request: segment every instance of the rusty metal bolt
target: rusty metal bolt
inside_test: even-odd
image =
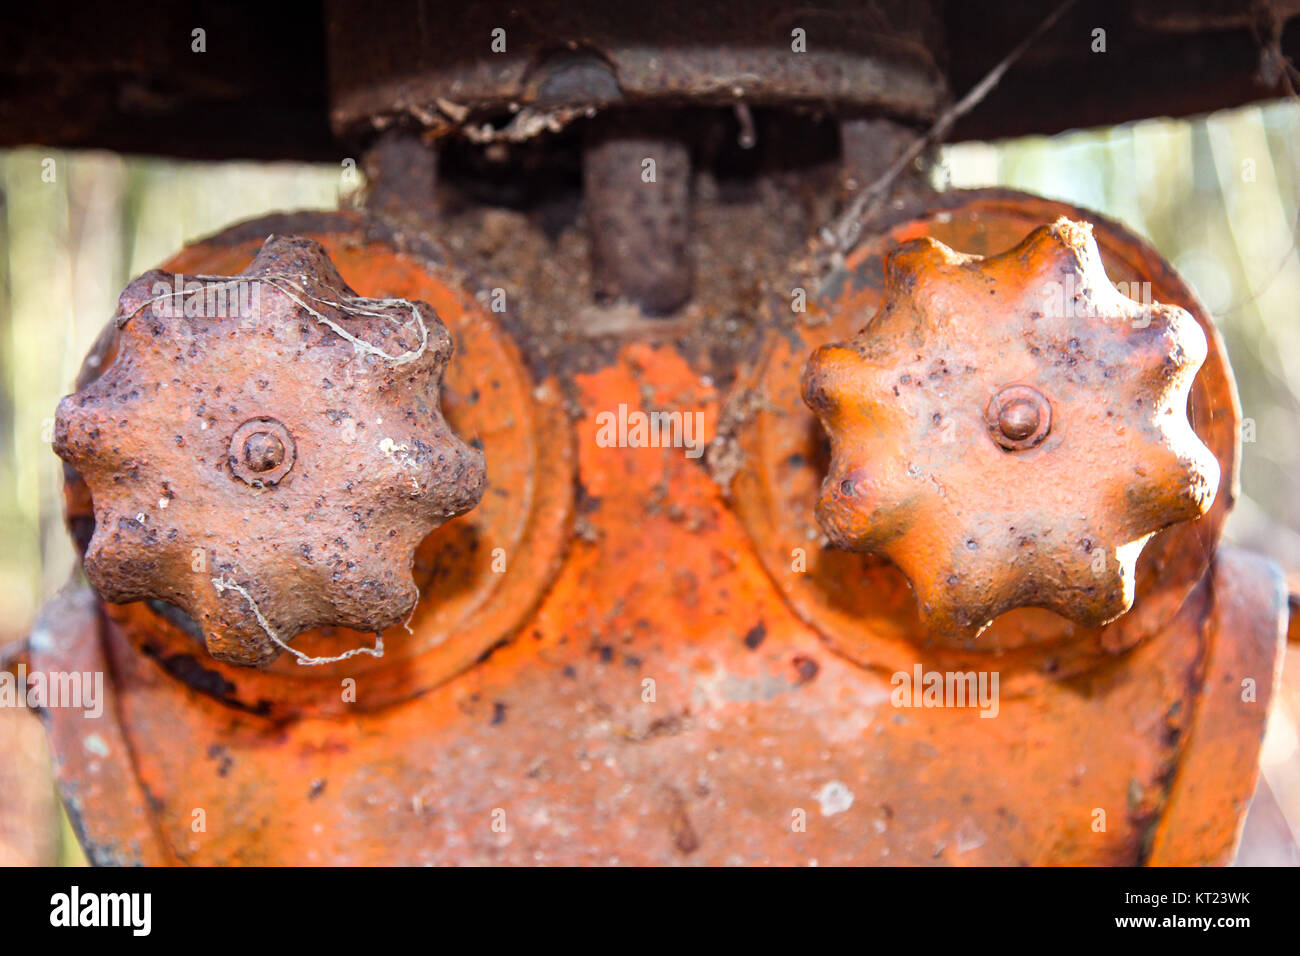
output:
[[[249,468],[258,473],[266,472],[283,462],[285,449],[283,442],[274,435],[264,431],[257,431],[244,442],[243,457]]]
[[[87,576],[107,601],[155,599],[171,603],[195,618],[214,657],[234,663],[263,666],[277,657],[297,633],[328,624],[378,632],[403,620],[419,597],[411,576],[414,549],[431,530],[478,504],[485,482],[484,456],[451,433],[439,408],[439,389],[453,343],[432,307],[422,302],[361,298],[347,286],[317,242],[293,237],[272,237],[245,271],[234,277],[178,277],[155,270],[133,281],[122,294],[115,318],[119,334],[116,358],[98,377],[59,403],[54,450],[83,476],[92,493],[96,526],[83,560]]]
[[[583,169],[585,204],[592,244],[593,287],[598,301],[610,302],[623,298],[639,305],[647,314],[661,316],[674,312],[690,298],[693,282],[693,267],[690,255],[692,165],[689,145],[664,117],[603,117],[591,128],[584,148]]]
[[[831,436],[832,459],[817,506],[817,520],[835,547],[887,555],[909,577],[925,625],[935,634],[972,640],[996,615],[1020,606],[1043,606],[1088,626],[1104,625],[1132,606],[1136,558],[1152,534],[1174,523],[1197,518],[1210,509],[1220,481],[1217,459],[1198,439],[1187,419],[1188,393],[1208,349],[1204,333],[1185,310],[1160,304],[1142,305],[1122,295],[1107,278],[1089,225],[1063,219],[1034,231],[1015,249],[989,258],[962,255],[929,238],[906,242],[887,259],[885,298],[880,310],[851,342],[820,347],[806,365],[802,393]]]
[[[294,442],[287,428],[273,418],[259,417],[246,422],[237,429],[231,440],[228,460],[232,474],[250,485],[267,486],[277,483],[292,469],[296,455]]]
[[[991,436],[1002,447],[1008,450],[1022,450],[1035,447],[1047,436],[1051,427],[1051,406],[1045,396],[1030,385],[1012,385],[1001,389],[992,397],[985,411],[985,418]]]

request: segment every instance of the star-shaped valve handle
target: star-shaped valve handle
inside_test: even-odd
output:
[[[116,355],[104,372],[58,404],[54,450],[85,479],[94,501],[95,529],[84,557],[85,572],[101,595],[113,603],[155,598],[181,608],[197,622],[212,656],[237,664],[264,665],[274,660],[299,632],[327,624],[379,632],[409,615],[419,596],[411,572],[415,547],[432,529],[477,505],[486,482],[483,454],[457,438],[443,418],[438,395],[453,343],[433,308],[424,302],[360,297],[344,282],[321,246],[308,238],[271,237],[248,268],[234,277],[187,277],[154,270],[133,281],[122,294],[116,315]]]
[[[926,628],[947,638],[974,639],[998,614],[1022,606],[1042,606],[1089,627],[1107,623],[1132,607],[1136,558],[1153,532],[1206,513],[1220,483],[1218,461],[1189,425],[1186,408],[1192,382],[1207,353],[1206,333],[1184,309],[1123,295],[1107,277],[1089,224],[1062,219],[1035,230],[1012,250],[989,258],[961,254],[930,238],[906,242],[886,260],[883,306],[851,341],[819,347],[804,369],[803,396],[829,433],[832,457],[817,505],[817,519],[834,546],[888,556],[910,580]]]

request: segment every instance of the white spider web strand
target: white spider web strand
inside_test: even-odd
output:
[[[341,301],[324,298],[310,292],[291,275],[284,273],[272,273],[251,277],[191,276],[194,280],[206,283],[202,289],[172,291],[146,300],[129,315],[123,317],[120,326],[154,303],[168,299],[203,294],[217,282],[216,289],[244,282],[264,281],[314,317],[318,321],[354,346],[358,352],[376,355],[390,364],[400,366],[418,360],[427,349],[429,335],[427,327],[416,304],[410,300],[399,298],[386,298],[380,299],[358,296],[344,296]],[[373,311],[379,308],[407,307],[420,334],[420,345],[399,355],[393,355],[352,334],[295,295],[295,291],[306,298],[352,315],[387,319],[397,324],[397,320],[388,312]]]
[[[298,664],[304,666],[316,666],[335,663],[363,654],[379,658],[384,656],[383,638],[382,633],[377,632],[374,647],[358,647],[336,656],[314,657],[291,647],[279,637],[263,614],[253,598],[245,588],[236,582],[227,580],[223,576],[219,578],[210,578],[211,582],[219,594],[227,590],[232,590],[243,596],[263,630],[274,643],[295,657]]]

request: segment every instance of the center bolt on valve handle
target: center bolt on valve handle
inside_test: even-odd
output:
[[[1089,225],[1064,219],[1035,230],[1011,251],[985,258],[963,255],[928,237],[904,243],[886,260],[885,297],[880,310],[851,341],[820,347],[805,366],[802,394],[830,435],[832,458],[817,506],[817,520],[834,546],[888,556],[911,581],[925,626],[936,635],[973,639],[998,615],[1019,606],[1042,606],[1089,627],[1108,623],[1132,607],[1136,558],[1151,535],[1172,524],[1201,517],[1211,506],[1219,486],[1219,463],[1189,425],[1186,408],[1192,382],[1207,353],[1206,335],[1185,309],[1137,302],[1119,292],[1107,277]]]
[[[435,528],[478,504],[486,482],[483,454],[457,438],[443,418],[438,394],[453,345],[433,307],[423,302],[360,297],[346,284],[316,241],[272,236],[246,270],[234,277],[185,277],[154,270],[133,281],[120,296],[115,357],[104,372],[58,404],[54,449],[87,483],[94,502],[95,528],[83,561],[88,578],[106,600],[121,603],[152,598],[178,606],[197,621],[212,656],[231,663],[265,666],[287,649],[305,663],[316,663],[287,646],[302,631],[329,624],[377,632],[403,621],[420,597],[411,575],[415,546]]]

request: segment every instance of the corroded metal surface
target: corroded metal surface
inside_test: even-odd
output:
[[[807,362],[802,395],[829,433],[832,457],[817,505],[818,522],[836,548],[887,555],[909,578],[924,626],[944,637],[974,639],[994,617],[1014,608],[1039,605],[1088,626],[1102,626],[1132,607],[1135,563],[1149,536],[1165,527],[1204,515],[1218,490],[1219,463],[1188,425],[1186,410],[1190,385],[1207,352],[1206,335],[1183,308],[1133,302],[1108,280],[1090,226],[1063,218],[1034,231],[1013,249],[988,258],[965,256],[928,237],[908,241],[885,261],[884,303],[852,340],[820,347]]]
[[[1286,643],[1287,595],[1280,569],[1264,557],[1224,546],[1216,552],[1211,581],[1214,606],[1202,625],[1206,644],[1205,666],[1197,675],[1197,694],[1182,744],[1182,758],[1172,782],[1159,825],[1153,831],[1149,861],[1151,865],[1177,866],[1231,863],[1259,777],[1259,757],[1273,700],[1278,694]]]
[[[169,675],[231,707],[280,719],[380,708],[434,687],[471,665],[521,625],[558,569],[572,521],[572,441],[558,388],[550,381],[534,382],[512,343],[446,267],[399,254],[363,220],[349,214],[304,215],[246,223],[185,250],[167,264],[168,270],[189,275],[238,273],[255,256],[271,228],[308,233],[321,243],[349,285],[372,295],[422,301],[431,304],[455,340],[457,358],[447,368],[439,400],[453,432],[468,437],[487,459],[488,487],[479,506],[434,530],[416,548],[413,576],[423,595],[412,616],[383,632],[384,657],[358,656],[339,663],[305,667],[285,655],[264,670],[229,665],[202,654],[188,625],[144,602],[106,606],[105,613],[130,633],[141,653],[154,660]],[[374,644],[375,636],[342,627],[324,627],[301,633],[292,646],[310,656],[329,657]],[[83,549],[95,524],[88,488],[77,473],[68,468],[65,498],[69,529]],[[114,359],[118,334],[111,322],[91,351],[77,385],[83,387]],[[347,702],[338,691],[344,676],[363,682],[366,692]]]
[[[344,282],[320,245],[307,238],[269,238],[250,266],[233,279],[148,272],[125,289],[114,319],[120,331],[115,358],[94,380],[59,404],[54,450],[86,480],[95,505],[95,532],[83,558],[87,574],[101,595],[116,604],[153,598],[178,606],[198,622],[211,655],[231,663],[267,665],[302,631],[328,624],[379,632],[409,615],[419,595],[409,575],[415,547],[434,528],[477,504],[484,487],[483,455],[457,438],[444,422],[437,395],[453,347],[446,329],[428,303],[358,297]]]
[[[56,778],[65,809],[90,863],[102,866],[163,865],[172,860],[132,758],[127,733],[118,716],[119,697],[116,682],[105,679],[102,717],[93,721],[76,712],[53,708],[42,713],[55,759]],[[69,585],[47,604],[35,624],[30,640],[32,670],[69,673],[107,673],[109,669],[99,597],[88,586]]]
[[[586,215],[591,236],[593,285],[598,301],[610,302],[622,298],[637,303],[648,314],[666,314],[681,306],[690,297],[693,275],[689,253],[692,172],[689,143],[672,135],[660,122],[627,120],[604,123],[590,133],[583,155],[583,174]]]
[[[940,22],[932,0],[877,0],[868,14],[851,0],[832,0],[805,14],[776,0],[755,0],[740,15],[724,0],[691,0],[641,7],[586,0],[531,9],[492,0],[441,11],[410,0],[382,4],[335,2],[328,19],[331,66],[331,121],[337,132],[353,135],[411,116],[435,130],[458,130],[472,138],[520,139],[552,129],[606,105],[779,103],[823,110],[846,106],[885,109],[894,115],[922,118],[932,115],[946,96],[938,55]],[[503,128],[485,121],[504,115],[513,117]]]
[[[1240,627],[1221,627],[1210,641],[1205,626],[1226,586],[1183,563],[1166,564],[1139,586],[1139,599],[1162,608],[1133,642],[1106,651],[1092,630],[1057,630],[1048,611],[1011,611],[986,636],[1018,614],[1023,635],[1041,625],[1046,651],[1028,662],[1014,653],[942,657],[927,645],[901,576],[848,597],[893,608],[901,633],[888,660],[847,653],[793,595],[792,549],[806,548],[810,574],[825,556],[880,562],[782,537],[783,578],[708,469],[677,447],[616,447],[601,439],[604,417],[621,406],[699,413],[706,437],[714,434],[727,396],[663,334],[654,342],[628,340],[560,383],[546,377],[520,390],[516,354],[443,266],[397,254],[360,221],[342,216],[315,233],[355,289],[432,302],[470,361],[450,365],[444,403],[453,429],[482,438],[490,483],[480,507],[437,530],[420,547],[432,567],[422,600],[408,634],[388,632],[393,657],[294,670],[284,658],[263,672],[198,659],[184,628],[145,603],[111,607],[33,649],[35,666],[109,669],[113,696],[101,748],[85,749],[86,722],[65,710],[49,713],[64,788],[83,794],[110,776],[118,790],[80,802],[82,834],[118,862],[269,863],[1019,864],[1023,863],[1142,864],[1180,770],[1197,759],[1202,675],[1233,667]],[[956,663],[1004,680],[988,707],[930,707],[897,698],[894,672],[948,670]],[[1001,207],[964,198],[991,253],[1051,203],[1001,197]],[[187,249],[169,268],[208,272],[236,271],[255,252],[257,227]],[[1221,805],[1188,800],[1175,823],[1192,858],[1216,859],[1223,843],[1208,819]],[[1231,476],[1233,447],[1216,429],[1219,392],[1193,392],[1201,436]],[[805,348],[781,368],[792,428],[816,428],[797,392]],[[1205,718],[1248,751],[1255,746],[1258,715],[1228,711]],[[822,463],[811,452],[793,487],[810,524]],[[347,632],[304,633],[295,646],[335,650]],[[1055,673],[1046,664],[1071,638],[1089,651]],[[511,535],[505,571],[493,569],[491,545]],[[1200,379],[1222,367],[1211,332],[1211,350]],[[1113,256],[1117,240],[1099,225],[1099,245]],[[68,496],[75,520],[81,496],[74,479]],[[766,467],[764,459],[747,459],[741,477]],[[903,231],[927,228],[923,217],[907,219]],[[355,678],[353,700],[340,692],[345,677]],[[826,341],[854,331],[820,327]],[[1179,289],[1149,272],[1161,293]],[[555,414],[563,392],[572,419]]]
[[[577,377],[582,415],[576,423],[586,528],[540,607],[514,640],[445,685],[397,706],[326,720],[277,721],[230,707],[166,676],[133,642],[137,622],[108,620],[102,639],[113,666],[124,741],[170,859],[187,863],[354,863],[901,864],[1140,863],[1180,760],[1182,731],[1195,708],[1196,675],[1209,653],[1200,634],[1212,595],[1203,582],[1165,628],[1115,666],[1018,694],[1003,689],[996,719],[983,719],[978,708],[895,707],[889,677],[829,652],[817,633],[797,619],[762,567],[715,483],[678,449],[603,448],[595,439],[600,411],[649,397],[702,409],[711,425],[720,396],[669,348],[628,344],[611,367]],[[71,775],[84,770],[85,754],[68,745]],[[206,829],[192,827],[195,807],[206,809]]]
[[[862,242],[839,275],[832,277],[787,334],[772,337],[752,372],[739,380],[730,400],[733,408],[750,409],[735,432],[744,463],[730,484],[735,503],[766,567],[799,614],[837,651],[864,665],[899,671],[920,652],[939,669],[979,668],[995,654],[1006,686],[1030,686],[1089,668],[1136,645],[1167,624],[1207,568],[1236,492],[1239,411],[1218,332],[1193,293],[1145,243],[1114,223],[1085,210],[1027,195],[1000,191],[956,192],[898,211],[877,236]],[[827,547],[813,515],[831,456],[824,430],[801,396],[801,375],[808,356],[820,346],[853,337],[884,302],[884,257],[901,243],[928,236],[967,252],[993,256],[1014,246],[1036,227],[1062,216],[1091,223],[1107,276],[1149,299],[1185,308],[1206,336],[1207,356],[1191,387],[1187,416],[1199,440],[1214,453],[1221,474],[1219,492],[1205,517],[1176,525],[1152,537],[1136,564],[1133,609],[1104,627],[1083,626],[1042,608],[1008,610],[976,638],[940,634],[922,627],[913,593],[903,573],[887,559]],[[1059,492],[1055,487],[987,488],[989,496],[1022,495],[1027,503]],[[985,394],[970,411],[970,430],[987,443]],[[806,557],[806,571],[791,573],[795,549]],[[1084,454],[1079,459],[1082,479],[1097,468]],[[1026,452],[995,452],[999,455],[1040,454],[1045,446]]]
[[[452,111],[466,100],[537,105],[603,104],[629,96],[674,95],[727,100],[739,86],[753,102],[802,96],[811,106],[860,101],[895,115],[916,115],[972,88],[1047,12],[1034,0],[987,5],[900,0],[817,4],[666,2],[638,6],[585,0],[453,4],[335,0],[264,8],[252,19],[237,5],[206,10],[203,26],[211,38],[227,38],[220,57],[191,55],[192,16],[185,7],[149,0],[125,10],[79,1],[14,8],[0,42],[0,85],[9,93],[0,105],[0,144],[107,149],[211,159],[254,158],[337,162],[341,153],[327,126],[333,82],[335,125],[367,129],[399,115],[422,114],[450,126],[455,120],[439,112],[435,96],[452,96]],[[1300,40],[1294,27],[1279,31],[1278,57],[1265,46],[1270,17],[1294,14],[1294,0],[1252,4],[1231,0],[1108,0],[1077,5],[957,128],[952,140],[992,139],[1117,124],[1153,116],[1201,114],[1288,94],[1280,57],[1300,61]],[[1085,41],[1099,24],[1109,30],[1113,42],[1102,57]],[[798,26],[807,31],[807,54],[792,54],[790,32]],[[490,31],[499,26],[508,32],[505,52],[493,52]]]

